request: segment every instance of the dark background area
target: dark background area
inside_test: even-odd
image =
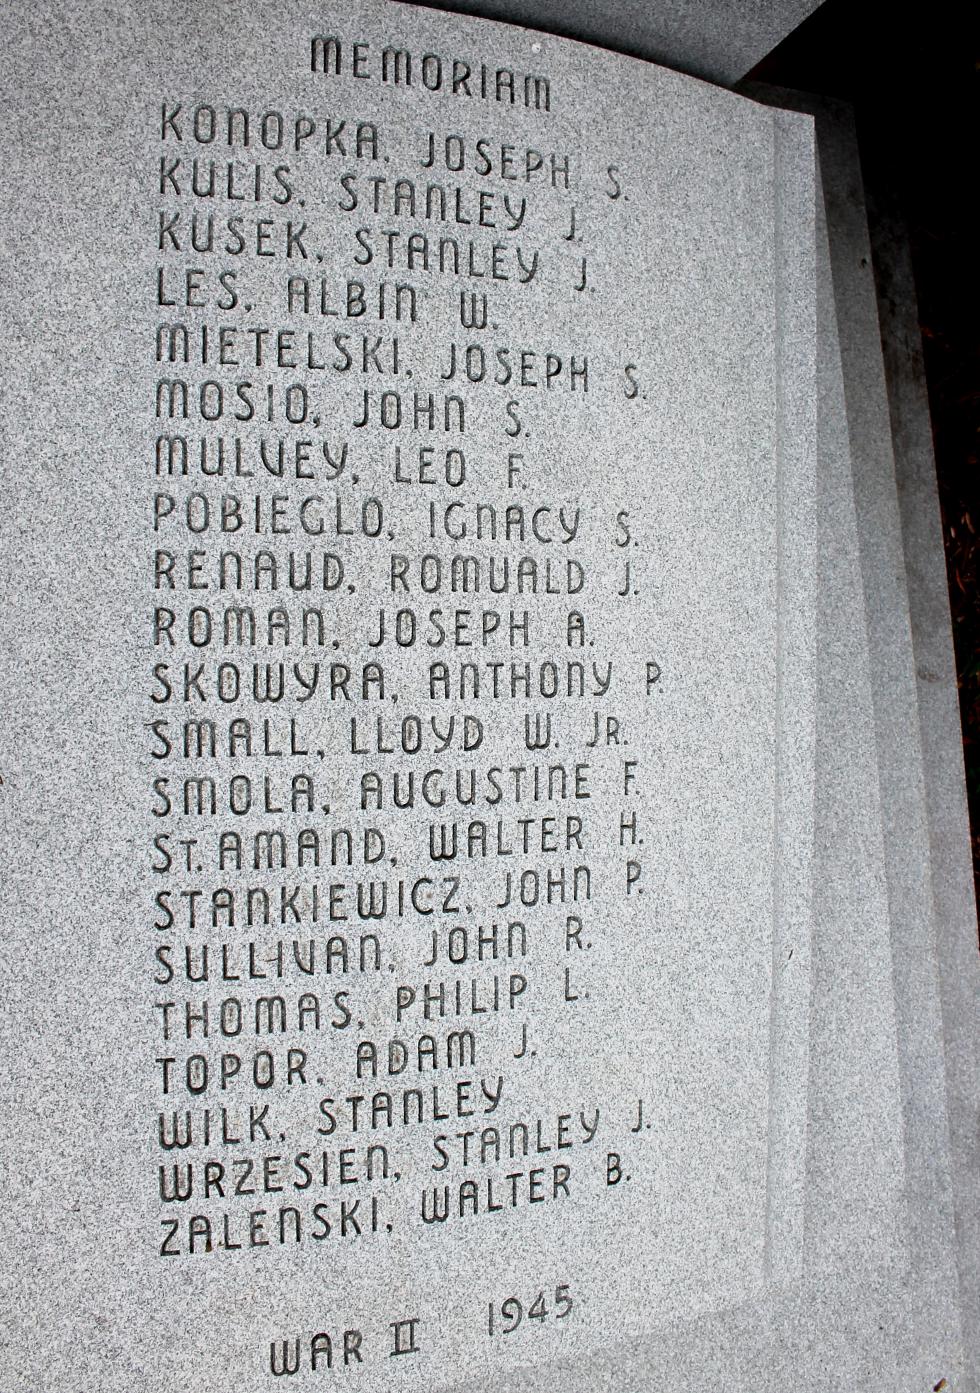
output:
[[[978,435],[980,431],[976,213],[977,147],[978,29],[967,5],[935,4],[888,8],[856,5],[853,0],[828,0],[752,72],[750,79],[845,99],[854,106],[865,181],[889,192],[904,216],[910,235],[939,485],[957,667],[975,876],[980,899],[980,486],[978,482]]]

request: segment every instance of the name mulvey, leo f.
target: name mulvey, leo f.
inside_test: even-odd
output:
[[[379,51],[376,45],[363,41],[346,42],[336,36],[317,34],[310,41],[310,71],[327,76],[349,76],[356,79],[380,81],[388,85],[420,88],[433,93],[472,98],[547,112],[551,111],[552,93],[550,79],[543,74],[523,73],[504,67],[494,67],[428,51],[421,55],[390,45]]]

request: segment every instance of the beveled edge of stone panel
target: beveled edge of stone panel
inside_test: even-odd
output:
[[[954,1239],[952,1207],[949,1114],[940,999],[940,964],[932,886],[933,879],[909,605],[888,406],[861,169],[852,111],[838,103],[826,103],[815,112],[822,167],[826,170],[832,268],[841,339],[846,405],[852,445],[860,547],[870,639],[891,921],[907,1155],[911,1274],[910,1311],[929,1346],[909,1350],[909,1372],[930,1383],[965,1372],[962,1351],[964,1316],[961,1297],[954,1317],[950,1311],[947,1270]]]
[[[816,733],[816,616],[817,584],[816,509],[817,465],[816,347],[815,140],[812,122],[793,113],[773,111],[776,322],[774,326],[778,401],[778,662],[776,804],[776,833],[770,1038],[770,1118],[766,1263],[769,1280],[781,1286],[797,1281],[801,1274],[813,894],[815,743]]]
[[[852,111],[845,103],[808,94],[779,92],[773,98],[812,112],[817,120],[818,150],[825,183],[832,266],[852,454],[866,610],[871,647],[876,734],[884,825],[906,1153],[910,1264],[904,1285],[907,1329],[902,1373],[914,1386],[965,1373],[963,1355],[964,1301],[950,1302],[947,1279],[948,1255],[955,1244],[946,1066],[940,1005],[941,945],[937,938],[926,790],[908,594],[887,397],[860,160]]]
[[[84,663],[80,660],[68,687],[76,714],[93,711],[98,718],[89,745],[72,753],[67,763],[56,748],[51,767],[52,775],[59,786],[64,776],[78,793],[78,806],[88,810],[91,806],[82,795],[91,793],[90,776],[99,775],[106,779],[101,788],[110,787],[114,796],[124,801],[131,792],[124,754],[120,767],[113,766],[111,777],[104,773],[103,758],[121,754],[120,733],[112,718],[112,703],[126,687],[128,639],[137,626],[139,616],[129,615],[126,621],[126,634],[98,633],[94,641],[97,652],[113,660],[105,687],[93,689],[86,685]],[[100,494],[76,480],[85,506],[83,536],[79,540],[75,563],[85,562],[83,594],[73,597],[80,613],[85,614],[84,601],[98,602],[103,581],[98,565],[103,552],[99,525],[105,523]],[[720,1349],[718,1375],[724,1378],[729,1365],[729,1349],[732,1327],[744,1323],[751,1332],[743,1341],[744,1351],[754,1350],[766,1343],[767,1314],[761,1311],[717,1312],[718,1341]],[[127,490],[126,508],[129,515],[139,518],[139,500],[132,497],[139,490],[128,476],[129,460],[112,457],[111,448],[118,421],[104,421],[96,458],[108,461],[111,482]],[[125,865],[96,865],[91,872],[91,884],[102,908],[112,901],[123,907],[128,886]],[[65,385],[66,403],[82,400],[86,388],[94,384],[105,388],[104,373],[113,371],[114,362],[93,360],[86,368],[86,375]],[[39,626],[31,639],[31,651],[37,657],[46,659],[60,651],[65,635],[60,629],[48,629],[49,613],[41,612]],[[68,1062],[72,1068],[68,1074],[50,1080],[56,1101],[69,1093],[68,1083],[84,1079],[87,1061],[75,1051]],[[99,343],[98,334],[106,322],[99,317],[100,303],[97,295],[93,303],[85,298],[85,329],[93,343]],[[92,287],[89,277],[94,262],[80,259],[69,266],[68,284],[90,292]],[[122,594],[136,564],[130,556],[115,559],[112,582]],[[121,811],[114,806],[104,811],[107,840],[113,847],[118,847]],[[53,686],[43,693],[46,713],[49,709],[58,717],[62,714],[60,688]],[[67,432],[77,425],[83,432],[93,424],[83,413],[75,420],[66,417],[64,428]],[[41,290],[50,290],[52,284],[46,279],[52,267],[39,263],[36,275]],[[28,522],[32,535],[44,542],[44,519],[30,516]],[[124,313],[126,269],[122,266],[118,272],[120,306],[116,318]],[[93,1115],[96,1120],[110,1106],[103,1096],[95,1101]],[[92,117],[95,134],[107,139],[109,132],[103,122]],[[72,943],[74,952],[87,961],[90,956],[89,945]],[[53,321],[46,328],[52,332],[59,324],[58,307],[52,294]],[[32,828],[24,828],[23,843],[24,854],[29,856]],[[97,1156],[100,1142],[97,1125],[92,1127],[91,1147]],[[86,99],[94,89],[97,80],[94,67],[86,83]],[[684,1346],[690,1339],[690,1328],[686,1324],[676,1337]],[[63,1288],[48,1295],[54,1307],[65,1298]],[[111,1274],[122,1283],[119,1296],[125,1293],[125,1271],[119,1270]],[[48,195],[51,205],[57,209],[59,194],[56,184]],[[77,208],[78,220],[91,211],[81,200]],[[53,803],[54,831],[63,809]],[[44,1039],[31,1040],[31,1050],[44,1049]],[[90,826],[79,830],[91,842],[94,829]],[[56,166],[59,160],[59,153],[51,149],[47,154]],[[64,154],[65,163],[70,163],[74,150],[70,145]],[[120,56],[125,46],[121,37],[114,59]],[[646,1354],[640,1354],[640,1366],[644,1371],[647,1366]],[[24,613],[29,615],[32,608],[25,595]],[[70,1348],[60,1353],[65,1360],[73,1357]],[[52,83],[48,93],[54,100],[56,86]],[[97,967],[88,963],[92,976],[97,976]],[[749,1366],[756,1356],[745,1353]],[[58,126],[52,125],[51,131],[57,140]],[[73,1002],[74,1010],[82,1009],[77,999]],[[99,808],[94,808],[92,817],[99,818]],[[62,1127],[71,1117],[57,1120]],[[121,320],[112,326],[127,328]],[[78,909],[77,914],[84,924],[85,916]],[[77,764],[78,786],[73,782]],[[87,405],[97,405],[97,398],[93,398]],[[119,982],[118,993],[122,992],[124,982]],[[99,1252],[108,1258],[107,1247]],[[735,100],[728,94],[722,94],[729,101]],[[112,73],[104,73],[104,80],[108,80]],[[105,928],[106,935],[116,931]],[[72,115],[66,110],[64,120]],[[66,1200],[72,1192],[65,1190]],[[111,640],[112,653],[107,652]]]
[[[967,1371],[960,1387],[972,1393],[980,1378],[980,1208],[978,1204],[980,1073],[980,957],[977,950],[977,912],[971,851],[960,716],[945,555],[926,380],[910,246],[906,226],[892,200],[872,186],[866,190],[909,602],[932,863],[952,1155],[957,1263],[961,1295]]]
[[[696,6],[676,0],[659,0],[655,5],[639,0],[618,4],[605,0],[449,0],[431,7],[554,33],[613,50],[627,49],[636,56],[717,83],[730,84],[739,80],[819,7],[823,0],[750,0],[736,6],[728,0],[701,0]]]
[[[781,1389],[797,1367],[795,1358],[773,1362],[778,1326],[796,1332],[804,1267],[805,1165],[808,1088],[793,1088],[797,1079],[807,1080],[810,1065],[811,939],[814,878],[814,795],[817,688],[817,472],[818,468],[817,377],[816,149],[813,122],[801,113],[773,111],[776,311],[775,340],[780,499],[779,508],[780,683],[777,701],[778,759],[771,1013],[769,1176],[767,1200],[766,1286],[760,1297],[665,1324],[642,1336],[631,1335],[613,1347],[507,1373],[507,1393],[553,1393],[558,1382],[565,1393],[644,1393],[680,1376],[696,1379],[701,1393]],[[439,1383],[440,1393],[494,1393],[496,1374],[463,1383]]]

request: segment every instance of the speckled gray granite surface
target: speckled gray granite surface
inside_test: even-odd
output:
[[[563,33],[615,51],[624,51],[726,85],[739,80],[819,7],[820,0],[748,0],[734,8],[724,0],[674,0],[670,3],[649,4],[644,0],[628,0],[617,5],[601,0],[467,0],[438,1],[437,7]]]

